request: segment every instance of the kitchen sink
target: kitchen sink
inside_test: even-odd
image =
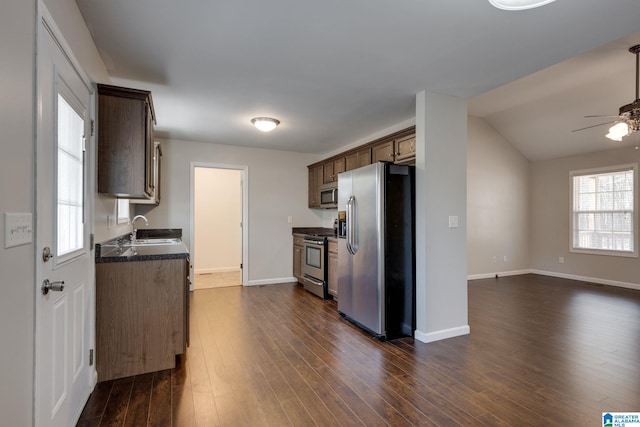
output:
[[[145,238],[141,239],[136,239],[135,243],[131,242],[126,243],[122,246],[145,246],[162,245],[166,245],[179,244],[182,242],[180,238]]]

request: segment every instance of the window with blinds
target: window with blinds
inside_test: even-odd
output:
[[[627,165],[613,168],[586,171],[577,171],[571,172],[572,187],[572,252],[596,253],[611,255],[637,256],[637,222],[635,212],[635,197],[637,165]]]

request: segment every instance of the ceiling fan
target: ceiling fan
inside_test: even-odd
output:
[[[633,132],[640,130],[640,96],[639,92],[640,78],[639,72],[640,64],[640,45],[636,45],[629,48],[629,52],[635,54],[636,58],[636,81],[635,100],[631,103],[623,106],[619,108],[619,115],[615,116],[597,115],[585,116],[585,118],[606,117],[616,118],[607,122],[574,130],[573,132],[579,131],[612,123],[616,123],[610,129],[606,137],[615,141],[621,141],[623,137],[627,136]]]

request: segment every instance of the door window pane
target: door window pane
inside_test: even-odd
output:
[[[84,236],[84,120],[69,104],[62,95],[58,94],[57,148],[57,255],[62,256],[83,248]]]

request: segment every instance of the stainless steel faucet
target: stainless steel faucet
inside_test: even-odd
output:
[[[147,226],[149,225],[148,221],[146,217],[142,215],[136,215],[132,220],[132,225],[131,242],[135,244],[137,239],[136,235],[137,233],[137,229],[135,228],[135,224],[136,220],[140,219],[144,219],[146,227]]]

